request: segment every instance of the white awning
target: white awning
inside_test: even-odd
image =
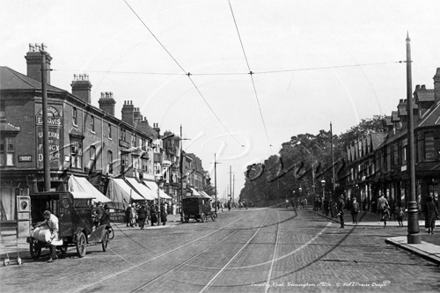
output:
[[[142,196],[147,200],[153,200],[157,198],[157,194],[156,197],[154,191],[149,188],[145,185],[141,183],[140,183],[134,178],[125,178],[131,186],[133,186],[141,196]]]
[[[144,180],[143,182],[153,191],[156,196],[155,196],[157,199],[158,186],[156,182],[155,182]],[[171,197],[166,194],[163,190],[159,189],[159,197],[163,199],[171,199]]]
[[[124,209],[127,205],[133,201],[142,200],[146,199],[139,194],[138,195],[137,191],[132,188],[122,179],[110,178],[107,189],[107,195],[115,204],[115,208]]]
[[[87,193],[83,192],[77,192],[71,191],[70,193],[72,194],[73,198],[78,199],[94,199],[96,198],[91,195]]]
[[[198,192],[203,196],[207,198],[211,199],[213,198],[206,193],[206,192],[201,190],[201,191]]]
[[[192,192],[193,196],[199,196],[199,197],[203,195],[196,190],[197,189],[191,188],[190,188]]]
[[[111,201],[109,198],[104,195],[89,182],[86,178],[82,177],[75,177],[74,175],[70,175],[68,182],[68,188],[70,192],[75,193],[85,193],[90,195],[86,198],[93,198],[94,203],[95,202],[101,202],[106,203]]]

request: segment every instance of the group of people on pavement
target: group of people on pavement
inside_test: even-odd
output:
[[[142,230],[144,229],[145,225],[151,223],[151,226],[155,226],[156,222],[159,225],[158,218],[160,215],[160,221],[162,225],[166,225],[167,220],[168,208],[168,203],[162,201],[159,208],[157,201],[153,201],[147,202],[148,201],[130,204],[129,204],[125,210],[125,219],[126,227],[134,227],[138,226]]]

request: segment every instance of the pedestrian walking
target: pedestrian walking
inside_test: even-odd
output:
[[[399,227],[403,227],[403,222],[404,212],[404,208],[400,206],[398,207],[397,218],[399,226]]]
[[[323,206],[324,208],[324,212],[327,217],[329,214],[329,212],[330,208],[328,198],[326,198],[325,197]]]
[[[138,210],[138,217],[140,230],[143,230],[144,228],[145,222],[147,217],[147,213],[146,209],[145,204],[141,204],[140,208]]]
[[[386,222],[389,217],[389,205],[387,200],[384,196],[383,193],[379,198],[378,200],[377,209],[380,214],[381,218],[381,219],[379,220],[384,222],[384,227],[386,227]]]
[[[166,225],[167,219],[167,215],[165,203],[162,202],[160,208],[160,218],[163,225]]]
[[[425,228],[428,228],[427,233],[430,234],[434,234],[435,223],[436,219],[439,215],[439,213],[431,195],[427,195],[429,196],[426,198],[425,209]]]
[[[125,217],[126,227],[130,227],[128,226],[131,225],[130,217],[131,213],[131,208],[132,210],[131,204],[128,204],[128,205],[125,211]]]
[[[296,210],[294,200],[293,198],[290,199],[290,203],[292,206],[293,210]]]
[[[344,197],[345,196],[341,195],[339,201],[337,205],[337,214],[339,217],[341,226],[340,227],[340,228],[344,228],[344,207],[345,209]]]
[[[358,214],[360,210],[360,206],[355,197],[354,196],[351,206],[351,212],[353,224],[358,224]]]

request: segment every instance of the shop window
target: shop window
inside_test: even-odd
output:
[[[13,137],[1,137],[0,140],[0,166],[14,166],[15,148],[15,141]]]
[[[15,211],[16,209],[15,198],[16,198],[14,193],[13,193],[11,188],[6,188],[4,187],[0,189],[0,215],[1,221],[16,220],[16,215]]]

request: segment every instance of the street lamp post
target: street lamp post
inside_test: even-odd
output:
[[[323,178],[321,181],[321,182],[323,193],[322,202],[323,204],[325,200],[325,186],[326,182]],[[324,204],[322,205],[324,208]]]
[[[157,205],[158,207],[157,212],[158,222],[158,226],[160,226],[160,207],[160,189],[163,185],[164,181],[161,175],[159,174],[157,174],[156,177],[156,182],[158,186],[157,191],[157,199],[158,203]]]

